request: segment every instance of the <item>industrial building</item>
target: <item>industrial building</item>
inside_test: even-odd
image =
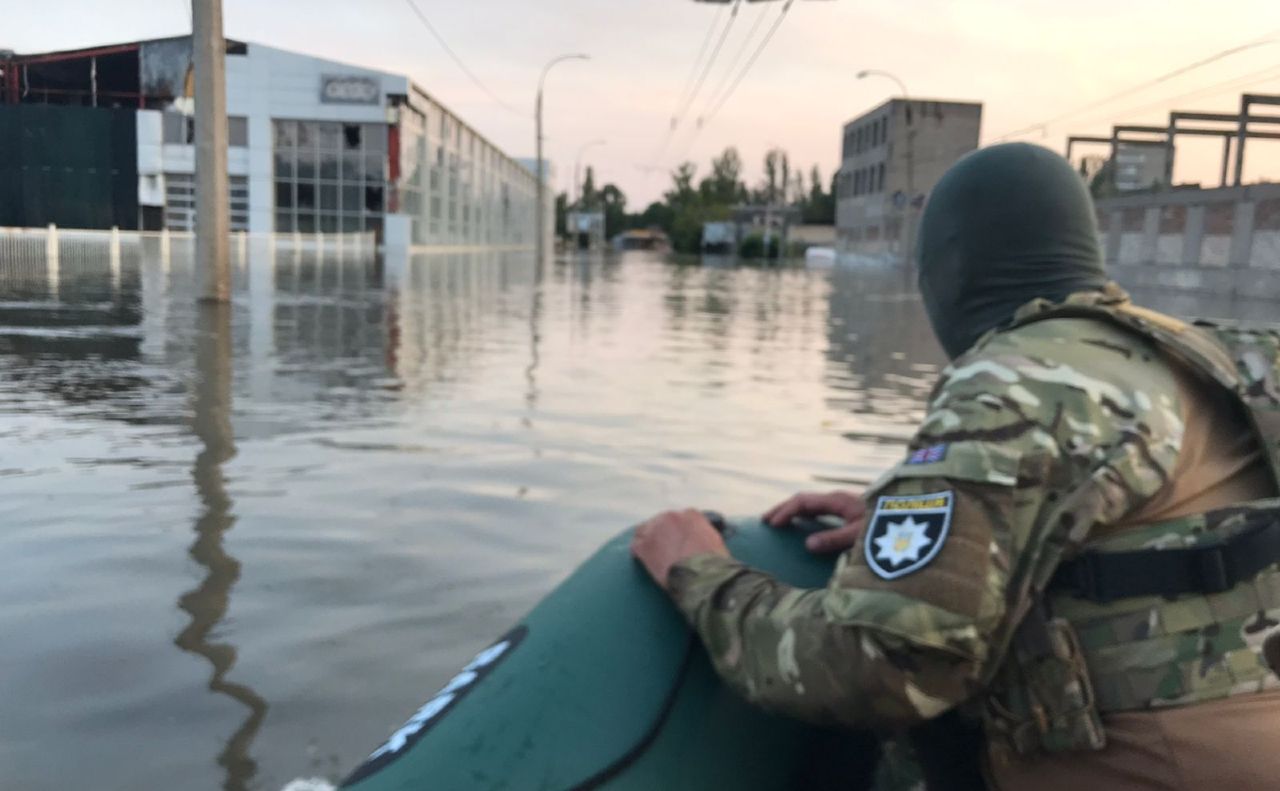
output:
[[[367,69],[252,43],[228,40],[226,62],[231,224],[234,231],[295,233],[374,231],[389,246],[532,245],[535,231],[536,175],[494,145],[405,76]],[[190,36],[24,56],[0,50],[0,151],[0,226],[36,226],[51,223],[70,227],[190,230],[193,226],[195,164]]]
[[[978,147],[982,110],[980,103],[894,98],[844,125],[842,141],[842,164],[836,180],[836,246],[839,253],[903,260],[910,256],[920,213],[928,194],[942,175],[956,160]]]

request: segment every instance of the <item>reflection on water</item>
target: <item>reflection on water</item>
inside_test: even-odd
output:
[[[382,264],[330,251],[256,248],[236,276],[230,309],[196,310],[194,273],[180,253],[166,261],[150,248],[126,256],[115,273],[88,260],[64,266],[54,284],[38,266],[6,266],[0,279],[0,630],[0,764],[5,788],[279,789],[297,776],[339,778],[472,654],[508,626],[610,534],[662,508],[691,505],[754,514],[797,490],[867,482],[899,458],[942,360],[904,271],[703,266],[638,254],[607,258],[575,256],[536,267],[529,256],[507,253],[433,255]],[[1250,315],[1248,303],[1185,303],[1159,296],[1155,304],[1183,312]]]
[[[244,720],[228,739],[217,760],[227,776],[221,787],[229,791],[247,789],[258,767],[250,755],[250,746],[266,714],[268,703],[248,685],[227,680],[237,656],[235,645],[210,639],[214,630],[227,614],[231,592],[240,577],[241,564],[224,550],[224,534],[234,526],[235,519],[222,468],[236,453],[231,417],[232,371],[230,306],[201,303],[196,309],[193,429],[201,444],[191,473],[203,509],[195,524],[196,538],[189,551],[190,557],[208,572],[199,585],[181,596],[177,605],[191,616],[191,622],[173,641],[181,650],[204,657],[214,668],[207,687],[213,692],[230,697],[249,710]]]

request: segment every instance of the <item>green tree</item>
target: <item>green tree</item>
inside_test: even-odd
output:
[[[616,185],[609,183],[601,188],[599,196],[605,221],[605,234],[608,239],[628,228],[626,209],[626,196]]]
[[[776,203],[779,178],[781,174],[781,157],[782,153],[779,149],[771,148],[766,152],[764,162],[764,178],[757,203],[771,204]]]
[[[1096,172],[1089,184],[1089,189],[1093,198],[1098,199],[1112,196],[1117,193],[1115,186],[1115,169],[1114,160],[1108,159]]]
[[[711,171],[709,176],[703,179],[699,186],[699,191],[705,203],[712,205],[731,206],[743,202],[746,190],[741,180],[742,160],[736,148],[729,147],[711,161]]]
[[[696,174],[696,165],[691,162],[682,162],[671,174],[673,187],[664,194],[667,204],[674,209],[682,207],[693,207],[698,203],[699,195],[693,186],[693,180]]]
[[[595,185],[593,168],[589,165],[586,170],[584,179],[581,188],[580,197],[577,203],[577,208],[583,211],[596,211],[599,207],[600,196]]]
[[[631,226],[637,228],[660,228],[665,232],[670,233],[674,219],[674,211],[668,204],[662,201],[655,201],[650,204],[638,215],[631,215]]]
[[[800,203],[802,223],[811,224],[820,224],[827,225],[834,224],[835,204],[834,194],[836,179],[832,178],[830,191],[824,191],[819,169],[815,164],[810,171],[809,188],[807,194],[802,197]]]

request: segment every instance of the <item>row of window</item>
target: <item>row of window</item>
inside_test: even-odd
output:
[[[842,172],[837,183],[838,197],[845,198],[881,193],[885,190],[886,169],[884,162],[877,165],[871,165],[849,172]]]
[[[845,159],[884,144],[887,140],[887,134],[888,116],[883,116],[877,119],[865,122],[854,128],[845,129],[843,148],[843,155]]]
[[[274,204],[274,227],[277,232],[349,232],[380,229],[387,204],[386,125],[376,124],[280,120],[273,120]]]
[[[274,147],[277,151],[292,149],[301,151],[314,150],[333,152],[366,152],[383,154],[387,151],[387,124],[367,123],[349,123],[314,121],[301,121],[273,119]]]
[[[164,144],[194,144],[195,136],[195,117],[172,111],[162,113],[162,138]],[[248,147],[248,122],[245,116],[228,116],[228,147]]]
[[[352,182],[381,183],[386,182],[386,164],[385,155],[378,153],[345,152],[341,153],[328,151],[277,149],[274,154],[274,171],[276,179],[324,180]]]
[[[525,216],[524,202],[532,203],[532,190],[520,189],[532,180],[521,166],[505,158],[468,129],[463,140],[463,125],[441,113],[438,137],[427,132],[435,128],[420,111],[411,108],[401,113],[400,179],[395,186],[399,210],[411,218],[411,241],[416,244],[447,242],[495,243],[524,241],[524,227],[532,218]]]

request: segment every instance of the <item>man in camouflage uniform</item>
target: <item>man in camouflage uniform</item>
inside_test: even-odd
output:
[[[933,192],[920,229],[920,286],[935,332],[950,357],[905,459],[864,494],[800,495],[774,508],[765,519],[780,528],[797,516],[840,515],[845,527],[808,537],[813,550],[845,550],[826,589],[796,590],[733,560],[715,530],[695,511],[665,513],[639,527],[632,550],[696,628],[724,680],[756,704],[802,719],[894,732],[955,711],[983,724],[986,782],[995,789],[1247,789],[1280,787],[1280,752],[1270,744],[1280,729],[1280,681],[1265,661],[1280,654],[1280,387],[1280,333],[1194,326],[1135,306],[1103,275],[1092,204],[1080,180],[1063,159],[1042,148],[1018,144],[981,149],[955,165]]]

